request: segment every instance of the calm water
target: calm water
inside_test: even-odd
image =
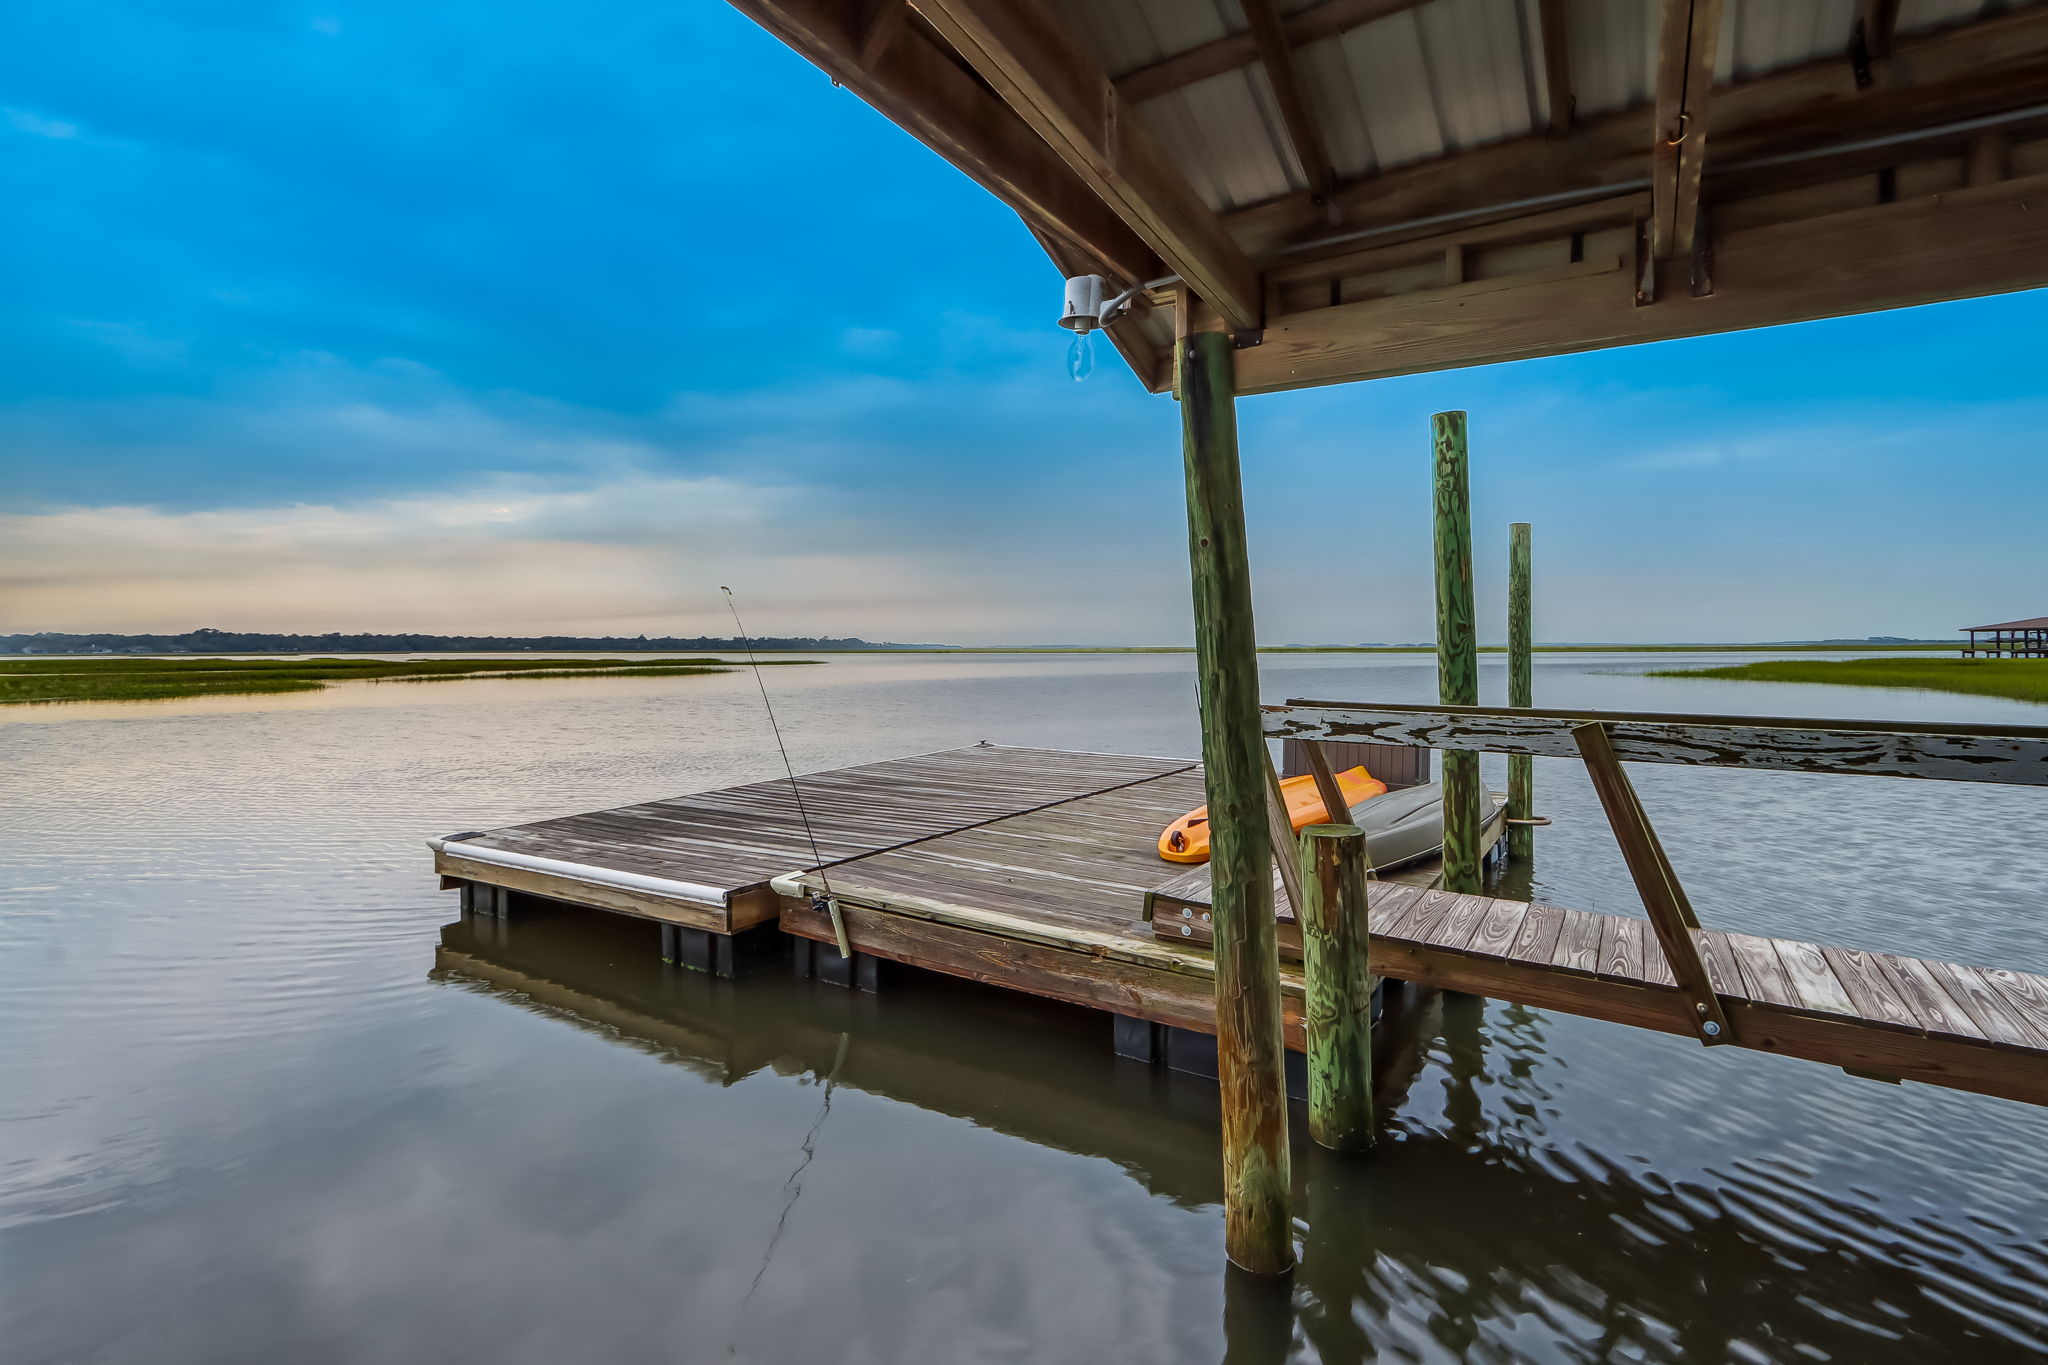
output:
[[[1297,1143],[1302,1270],[1278,1293],[1224,1273],[1212,1087],[1114,1062],[1102,1018],[924,977],[864,998],[764,971],[734,984],[661,969],[650,926],[563,911],[465,927],[433,880],[424,838],[775,775],[750,676],[346,685],[314,695],[12,710],[0,737],[0,1353],[9,1361],[1070,1361],[2031,1360],[2048,1346],[2048,1112],[1486,1002],[1450,1000],[1397,1091],[1377,1157],[1347,1165]],[[1704,920],[1720,926],[2048,972],[2042,893],[2048,791],[1654,768],[1636,777]],[[1186,656],[879,656],[770,673],[798,764],[815,769],[979,741],[1192,756],[1198,750]],[[1646,657],[1548,656],[1537,663],[1540,701],[1597,707],[2041,723],[2039,709],[1982,698],[1640,678]],[[1625,874],[1576,765],[1542,760],[1536,895],[1591,909],[1632,906]],[[1284,656],[1265,660],[1267,695],[1428,701],[1434,668],[1426,657]]]

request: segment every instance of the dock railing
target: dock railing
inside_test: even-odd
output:
[[[1266,737],[1308,741],[1370,741],[1424,748],[1581,759],[1587,770],[1678,988],[1686,1029],[1707,1045],[1737,1042],[1700,952],[1698,918],[1621,763],[1634,762],[2048,786],[2048,727],[1918,724],[1760,717],[1437,705],[1408,706],[1305,700],[1263,707]]]

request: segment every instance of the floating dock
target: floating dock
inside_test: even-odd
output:
[[[1166,823],[1204,800],[1202,767],[1188,760],[981,745],[581,814],[433,841],[438,872],[475,913],[505,915],[515,896],[534,896],[662,922],[665,958],[730,973],[736,937],[787,936],[798,968],[844,984],[873,986],[878,959],[1092,1008],[1115,1016],[1119,1052],[1164,1060],[1172,1034],[1214,1035],[1216,1010],[1204,872],[1160,861],[1153,844]],[[2048,1102],[2048,977],[1709,929],[1693,931],[1732,1045],[1804,1058],[1882,1079],[1910,1080],[2037,1103]],[[1692,1034],[1683,993],[1649,920],[1442,890],[1432,863],[1370,885],[1370,966],[1376,976],[1673,1033]],[[1280,977],[1287,1048],[1304,1048],[1301,939],[1280,899]],[[854,956],[842,960],[831,920],[816,898],[836,898]],[[1484,825],[1487,848],[1501,846],[1499,810]]]

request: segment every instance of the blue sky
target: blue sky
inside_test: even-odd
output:
[[[1106,358],[1083,385],[1066,379],[1056,273],[1007,209],[723,4],[111,4],[8,6],[0,45],[0,630],[245,628],[694,633],[719,630],[718,583],[740,588],[761,631],[966,642],[1180,643],[1188,636],[1176,410]],[[1947,633],[1963,623],[2048,612],[2040,342],[2048,301],[2033,294],[1741,335],[1246,400],[1240,407],[1262,638],[1272,642],[1428,639],[1428,414],[1452,406],[1472,412],[1482,613],[1498,617],[1507,521],[1536,523],[1540,638],[1585,640],[1752,639]],[[1406,531],[1365,535],[1390,505]]]

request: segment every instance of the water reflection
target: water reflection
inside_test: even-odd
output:
[[[1386,1142],[1362,1165],[1296,1150],[1303,1263],[1271,1317],[1254,1314],[1222,1270],[1214,1088],[1112,1059],[1099,1019],[938,980],[866,998],[764,972],[735,986],[660,969],[652,929],[609,917],[523,918],[491,942],[451,929],[437,982],[426,978],[451,902],[434,888],[421,838],[761,779],[776,763],[748,676],[338,689],[315,706],[220,698],[213,708],[63,706],[0,720],[0,1356],[25,1363],[325,1360],[1115,1361],[1344,1360],[1694,1358],[1781,1359],[2034,1359],[2048,1326],[2048,1112],[1948,1091],[1869,1084],[1808,1064],[1553,1015],[1445,999],[1402,1065],[1381,1067]],[[2048,844],[2048,791],[1664,769],[1638,783],[1702,915],[1720,926],[2048,969],[2036,849]],[[1194,754],[1193,668],[1185,656],[974,657],[851,658],[780,675],[777,698],[799,767],[832,767],[991,738],[1010,744]],[[1543,657],[1537,693],[1557,705],[1994,721],[2020,703],[1620,676],[1625,658]],[[1536,897],[1596,909],[1626,909],[1630,883],[1578,764],[1542,760]],[[1269,656],[1264,694],[1428,700],[1436,680],[1427,656]]]
[[[1547,1015],[1466,996],[1413,995],[1381,1033],[1381,1149],[1367,1160],[1341,1158],[1296,1138],[1301,1265],[1288,1280],[1225,1273],[1221,1287],[1222,1360],[1238,1365],[1301,1360],[1887,1360],[2031,1358],[2048,1345],[2048,1256],[2004,1225],[1972,1227],[1949,1218],[1892,1222],[1859,1190],[1827,1192],[1807,1165],[1781,1156],[1742,1158],[1677,1179],[1623,1155],[1555,1136],[1559,1073],[1546,1052]],[[611,1037],[727,1086],[764,1071],[875,1095],[1078,1154],[1108,1158],[1152,1194],[1187,1208],[1211,1208],[1221,1200],[1213,1085],[1113,1058],[1103,1017],[919,973],[899,972],[877,997],[792,978],[775,959],[777,944],[737,983],[662,966],[650,926],[529,902],[511,923],[481,918],[445,926],[433,977]],[[823,1103],[790,1181],[792,1204],[816,1143],[830,1142]]]

